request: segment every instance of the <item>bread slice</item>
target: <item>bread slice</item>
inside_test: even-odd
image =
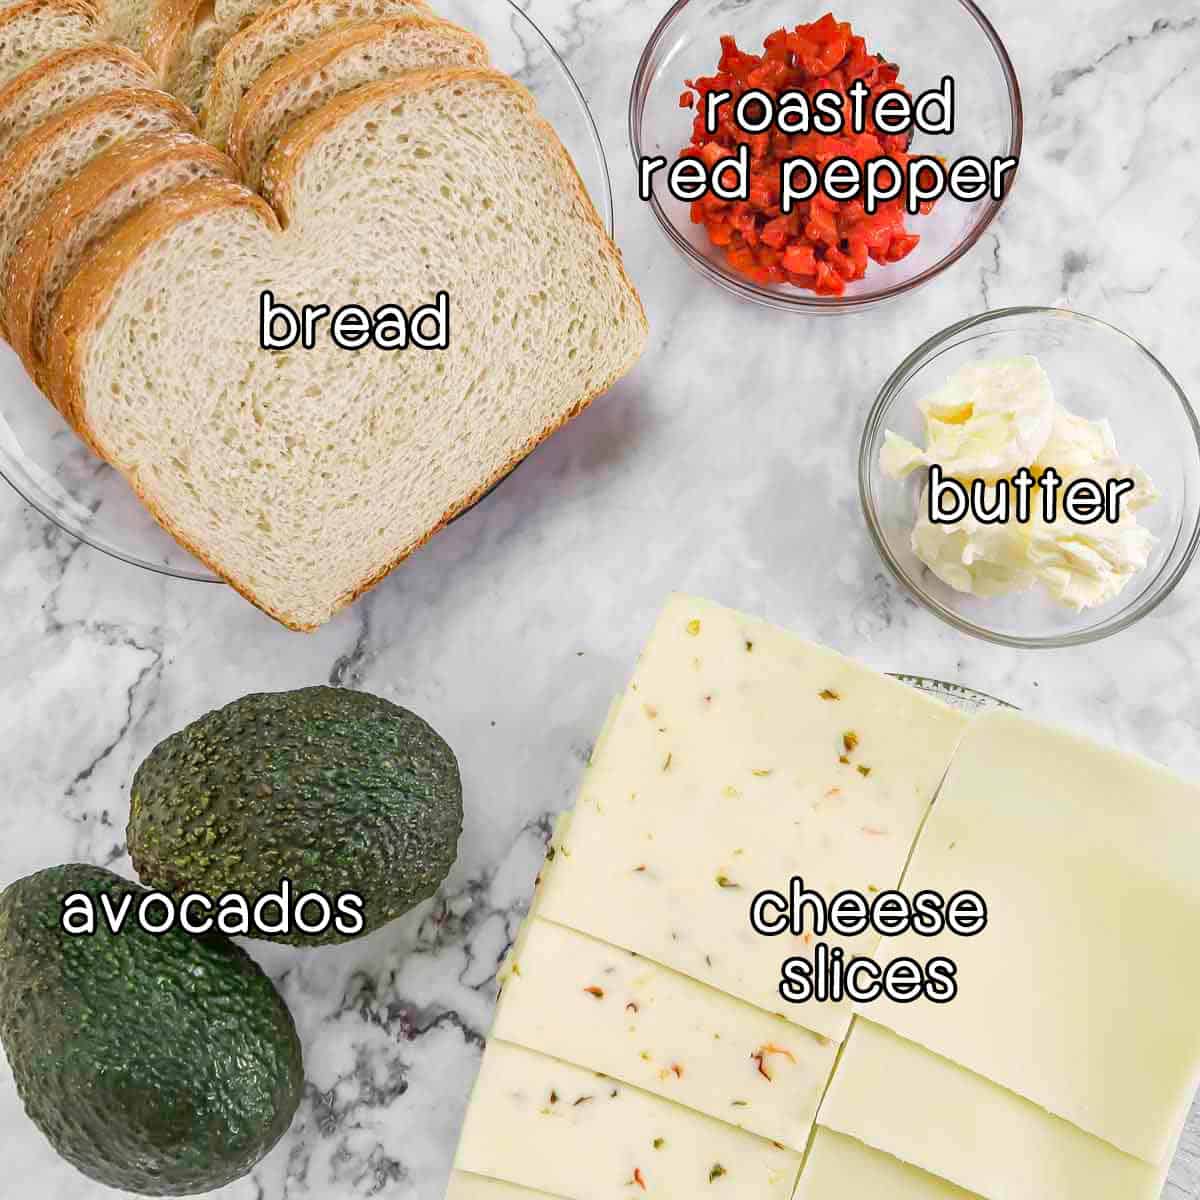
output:
[[[202,6],[194,23],[185,53],[177,57],[174,68],[164,76],[170,88],[198,112],[202,112],[206,102],[207,89],[220,54],[228,43],[257,20],[282,5],[278,0],[201,0]],[[426,0],[406,0],[413,8],[428,14],[430,10]],[[172,4],[182,0],[166,0]],[[347,0],[336,0],[344,4]]]
[[[393,78],[405,71],[440,66],[485,66],[489,60],[487,48],[475,35],[438,18],[403,16],[336,29],[278,60],[259,77],[236,110],[228,133],[227,149],[249,186],[258,187],[264,160],[277,138],[291,125],[332,97],[364,84]],[[206,127],[206,135],[220,141],[220,130]]]
[[[216,21],[224,28],[235,32],[243,28],[259,15],[269,9],[277,6],[283,0],[213,0],[213,10]],[[414,3],[425,11],[427,15],[432,15],[432,10],[427,0],[414,0]]]
[[[157,0],[106,0],[102,13],[106,38],[140,52],[144,47],[146,37]]]
[[[179,61],[177,67],[166,76],[168,86],[196,112],[200,111],[205,89],[216,58],[223,47],[237,31],[224,25],[216,18],[210,0],[208,0],[199,19],[195,22],[186,45],[186,52]]]
[[[133,48],[138,48],[152,5],[157,0],[94,0],[98,25],[98,35],[108,40],[115,41]],[[0,0],[0,13],[19,6],[23,0]]]
[[[264,12],[226,44],[217,57],[201,108],[201,121],[205,136],[216,145],[223,147],[228,129],[237,108],[246,92],[263,72],[277,60],[336,28],[356,22],[390,17],[427,15],[427,8],[411,0],[289,0]]]
[[[211,5],[211,0],[154,0],[150,14],[141,52],[160,82],[166,84],[174,73],[179,70],[194,28],[206,5]]]
[[[230,184],[204,182],[159,198],[117,229],[75,274],[52,318],[47,357],[52,391],[94,447],[123,473],[165,527],[256,604],[293,629],[313,629],[367,590],[631,367],[645,345],[646,323],[641,303],[565,151],[523,87],[493,71],[471,68],[413,73],[337,96],[298,123],[280,140],[266,166],[285,228],[280,233],[251,192],[230,205],[218,194]],[[258,309],[264,288],[286,304],[399,305],[409,312],[447,291],[452,319],[448,349],[338,350],[324,325],[312,350],[261,350]]]
[[[111,145],[146,133],[184,129],[195,132],[194,118],[176,99],[159,90],[135,88],[109,93],[84,101],[46,122],[16,143],[0,165],[0,279],[7,278],[9,258],[14,248],[54,192]]]
[[[251,15],[231,24],[225,23],[215,0],[152,0],[149,29],[146,33],[143,53],[165,88],[184,98],[188,89],[196,92],[189,107],[198,108],[204,89],[188,82],[193,76],[206,78],[218,51]],[[266,7],[272,0],[240,0],[245,6]]]
[[[198,108],[203,92],[202,80],[206,81],[217,53],[228,39],[262,10],[273,5],[278,0],[154,0],[145,50],[146,57],[166,86],[181,93],[193,93],[194,107]]]
[[[119,144],[98,157],[56,191],[13,250],[4,284],[4,322],[9,341],[36,380],[44,384],[43,355],[47,324],[61,292],[85,257],[119,223],[160,194],[201,179],[237,179],[237,170],[231,160],[199,137],[185,132],[170,131],[149,134]]]
[[[86,0],[27,0],[0,11],[0,87],[54,52],[80,46],[99,39],[101,32],[97,10]]]
[[[201,245],[193,238],[195,253],[222,257],[245,235],[258,241],[281,228],[274,212],[259,195],[235,180],[207,179],[164,192],[105,236],[69,281],[51,317],[44,362],[45,393],[84,442],[101,458],[107,458],[105,446],[82,424],[86,404],[76,376],[59,355],[69,345],[73,354],[83,339],[89,338],[125,285],[120,276],[137,261],[161,254],[161,242],[191,226],[193,232],[206,230],[232,234],[229,244]],[[135,469],[123,471],[136,494],[149,506],[156,519],[186,548],[198,553],[168,515],[154,509]],[[150,349],[143,338],[134,338],[129,345],[133,353]],[[191,334],[195,335],[210,314],[197,313]],[[168,430],[173,426],[169,408],[163,408],[163,418]],[[159,342],[158,331],[146,330],[155,345]],[[180,482],[186,488],[190,483],[185,469]],[[190,343],[185,339],[176,348],[186,352]],[[241,210],[250,214],[244,221]],[[88,305],[102,306],[90,311]]]
[[[97,42],[51,55],[19,75],[0,90],[0,159],[24,136],[45,120],[84,100],[121,88],[154,86],[154,75],[145,61],[124,47]]]

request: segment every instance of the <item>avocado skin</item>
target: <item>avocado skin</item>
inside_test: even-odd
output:
[[[356,893],[364,898],[362,936],[399,917],[436,892],[455,861],[462,824],[462,790],[457,760],[447,743],[420,717],[379,697],[343,689],[316,687],[288,693],[250,695],[203,717],[160,744],[141,765],[133,781],[127,840],[135,869],[145,884],[178,896],[194,891],[213,898],[237,891],[251,903],[290,880],[295,900],[317,890],[333,903],[339,894]],[[276,935],[267,939],[306,947],[350,940],[332,926],[325,934]]]
[[[216,1189],[247,1174],[287,1131],[303,1095],[302,1049],[291,1016],[269,979],[241,949],[220,934],[197,939],[177,929],[160,936],[143,931],[133,912],[145,890],[99,867],[71,865],[47,869],[12,884],[0,896],[0,1036],[28,1115],[63,1157],[86,1175],[108,1186],[151,1196],[184,1195]],[[111,895],[114,907],[129,893],[135,898],[121,934],[113,935],[98,914],[95,935],[70,935],[60,928],[63,899],[76,892]]]

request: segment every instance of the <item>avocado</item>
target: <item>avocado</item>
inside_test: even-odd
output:
[[[252,904],[289,883],[294,899],[318,891],[331,903],[350,893],[362,898],[361,937],[398,917],[435,893],[455,861],[462,824],[462,790],[457,760],[447,743],[420,717],[379,697],[344,689],[315,687],[293,692],[248,696],[203,717],[160,744],[139,767],[133,782],[127,840],[135,868],[144,884],[176,896],[195,891],[215,901],[234,892]],[[249,935],[302,946],[351,940],[333,924],[325,931],[306,933],[295,927],[276,933],[252,929]]]
[[[0,1035],[27,1113],[61,1155],[88,1176],[108,1186],[153,1196],[190,1194],[218,1188],[248,1173],[287,1131],[301,1099],[304,1081],[301,1048],[291,1016],[269,979],[240,948],[220,934],[196,938],[180,931],[150,934],[130,914],[117,935],[98,917],[95,933],[73,935],[62,930],[63,900],[74,893],[110,896],[115,907],[129,894],[135,907],[146,890],[100,867],[72,865],[47,869],[12,884],[0,896]]]

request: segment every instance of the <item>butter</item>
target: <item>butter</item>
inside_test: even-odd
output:
[[[1037,584],[1037,575],[1029,558],[1030,528],[1013,522],[1001,525],[982,523],[969,514],[961,521],[951,525],[936,525],[929,519],[928,488],[922,492],[917,523],[912,534],[912,546],[918,557],[942,581],[957,591],[987,598],[1028,591]]]
[[[1146,568],[1156,542],[1152,534],[1130,516],[1114,526],[1105,522],[1084,526],[1061,519],[1051,525],[1037,519],[1028,544],[1028,559],[1038,580],[1058,602],[1079,611],[1099,606],[1116,599],[1138,573]]]
[[[1148,566],[1157,539],[1136,518],[1160,497],[1147,473],[1121,460],[1111,424],[1074,415],[1055,400],[1050,380],[1036,358],[1028,357],[967,366],[919,406],[925,418],[928,446],[925,450],[889,431],[881,452],[881,469],[898,480],[923,467],[937,466],[964,485],[980,479],[990,506],[997,489],[1026,467],[1038,478],[1051,467],[1067,482],[1087,478],[1103,485],[1112,480],[1134,480],[1134,489],[1123,498],[1120,521],[1082,525],[1067,518],[1060,504],[1052,522],[1045,519],[1042,490],[1033,489],[1031,521],[989,524],[968,513],[961,521],[941,525],[930,520],[928,488],[923,491],[911,542],[914,553],[943,583],[959,592],[986,598],[1023,593],[1039,586],[1058,602],[1079,612],[1111,602]]]
[[[900,479],[921,466],[939,465],[950,476],[962,480],[981,479],[991,482],[1015,474],[1021,467],[1030,465],[1051,438],[1057,410],[1050,380],[1036,358],[1027,357],[965,367],[953,376],[940,390],[919,403],[925,419],[928,447],[925,451],[889,432],[882,455],[885,473]]]

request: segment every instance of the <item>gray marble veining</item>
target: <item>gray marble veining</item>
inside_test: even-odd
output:
[[[1200,97],[1200,23],[1194,0],[991,0],[986,5],[1015,58],[1025,92],[1028,138],[1017,195],[984,241],[946,277],[907,302],[838,321],[801,321],[739,305],[692,274],[634,197],[624,111],[634,64],[666,0],[528,0],[590,99],[613,169],[619,239],[653,321],[652,345],[637,373],[541,450],[500,489],[352,610],[307,639],[280,630],[228,590],[149,576],[75,544],[6,492],[0,495],[0,743],[7,780],[0,815],[0,883],[53,863],[86,859],[129,872],[124,835],[128,780],[137,762],[163,735],[243,693],[329,682],[372,690],[423,713],[455,747],[463,766],[468,816],[460,861],[438,900],[360,943],[310,953],[255,945],[296,1016],[306,1049],[307,1097],[293,1131],[251,1177],[218,1193],[225,1200],[440,1200],[492,1008],[496,970],[526,906],[553,814],[570,805],[592,739],[669,590],[691,590],[764,616],[883,668],[958,680],[1200,777],[1200,575],[1133,631],[1091,648],[1033,655],[965,640],[918,608],[885,576],[860,518],[852,470],[860,426],[877,387],[912,346],[961,316],[1010,304],[1061,302],[1112,321],[1143,339],[1193,392],[1200,391],[1200,177],[1195,170]],[[113,1195],[60,1162],[22,1114],[7,1066],[0,1058],[1,1194],[51,1200],[100,1200]],[[1200,1147],[1169,1194],[1173,1200],[1200,1197]]]

